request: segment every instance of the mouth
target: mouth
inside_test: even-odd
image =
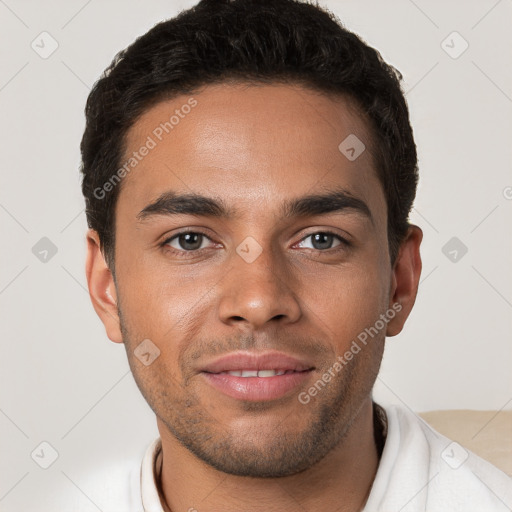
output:
[[[215,374],[225,374],[234,376],[239,377],[247,378],[254,377],[266,378],[288,374],[296,372],[294,370],[234,370],[230,371],[224,371]]]
[[[266,401],[275,400],[282,397],[303,385],[315,369],[313,365],[296,357],[277,352],[258,353],[244,352],[236,352],[220,358],[205,366],[201,372],[208,384],[221,393],[237,400],[256,401]]]

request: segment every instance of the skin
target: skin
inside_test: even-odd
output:
[[[347,98],[336,97],[298,86],[222,84],[206,87],[193,96],[199,104],[124,179],[116,207],[115,281],[103,258],[97,233],[89,229],[86,271],[92,303],[113,342],[124,343],[134,378],[155,414],[162,442],[161,485],[165,510],[232,511],[360,510],[367,499],[379,462],[374,441],[371,392],[381,361],[386,336],[399,334],[414,304],[421,270],[420,247],[422,231],[412,225],[393,266],[389,257],[386,202],[372,156],[372,141],[367,122]],[[276,401],[250,403],[228,397],[211,387],[199,370],[206,362],[240,348],[256,352],[272,348],[307,359],[315,366],[306,383]],[[166,190],[207,195],[236,208],[239,216],[227,219],[188,215],[158,215],[139,220],[138,213]],[[283,201],[340,187],[366,203],[372,218],[350,209],[324,215],[284,218],[279,214]],[[299,402],[298,393],[309,389],[350,347],[352,341],[397,302],[402,310],[306,405]],[[157,104],[139,118],[127,135],[127,155],[139,148],[155,128],[190,98],[183,96]],[[349,161],[337,147],[351,133],[366,144],[366,150],[354,161]],[[177,237],[165,247],[159,244],[184,229],[205,231],[199,251]],[[143,339],[150,339],[161,354],[147,367],[133,353]],[[250,235],[263,250],[251,264],[244,260],[235,250]],[[347,247],[334,237],[316,245],[313,235],[328,230],[350,241]]]

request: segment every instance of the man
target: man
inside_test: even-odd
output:
[[[195,7],[155,27],[118,55],[91,93],[86,107],[87,123],[82,143],[83,185],[89,228],[86,272],[92,302],[112,341],[124,344],[135,381],[156,416],[160,437],[148,448],[141,467],[141,498],[146,512],[190,510],[206,511],[434,511],[505,510],[512,505],[511,483],[506,475],[472,453],[454,469],[440,455],[451,443],[403,407],[381,408],[371,398],[387,337],[399,334],[414,304],[421,270],[420,247],[422,231],[407,221],[418,183],[416,150],[398,72],[325,10],[292,0],[204,0]]]

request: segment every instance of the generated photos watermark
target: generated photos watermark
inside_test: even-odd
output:
[[[301,404],[305,405],[310,402],[312,397],[316,396],[329,382],[339,374],[342,370],[362,349],[361,345],[366,346],[369,340],[373,338],[380,333],[402,308],[401,304],[397,302],[392,305],[385,313],[381,314],[378,320],[371,326],[364,329],[358,335],[352,342],[349,349],[342,355],[338,356],[336,360],[330,368],[324,372],[320,378],[306,391],[299,393],[298,399]]]
[[[93,193],[96,198],[101,200],[119,184],[121,180],[135,168],[165,137],[168,134],[185,118],[198,103],[196,99],[192,97],[178,109],[175,109],[174,114],[170,116],[169,120],[161,123],[153,129],[151,133],[137,151],[133,151],[132,155],[128,158],[118,170],[104,183],[102,187],[97,187]]]

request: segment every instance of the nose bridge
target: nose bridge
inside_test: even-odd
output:
[[[269,244],[262,246],[253,238],[247,237],[236,249],[231,258],[230,269],[224,281],[219,307],[220,320],[226,323],[246,320],[255,329],[261,327],[270,320],[277,319],[288,322],[295,322],[300,316],[300,308],[293,290],[293,285],[286,267],[286,262],[277,251],[273,251]]]

